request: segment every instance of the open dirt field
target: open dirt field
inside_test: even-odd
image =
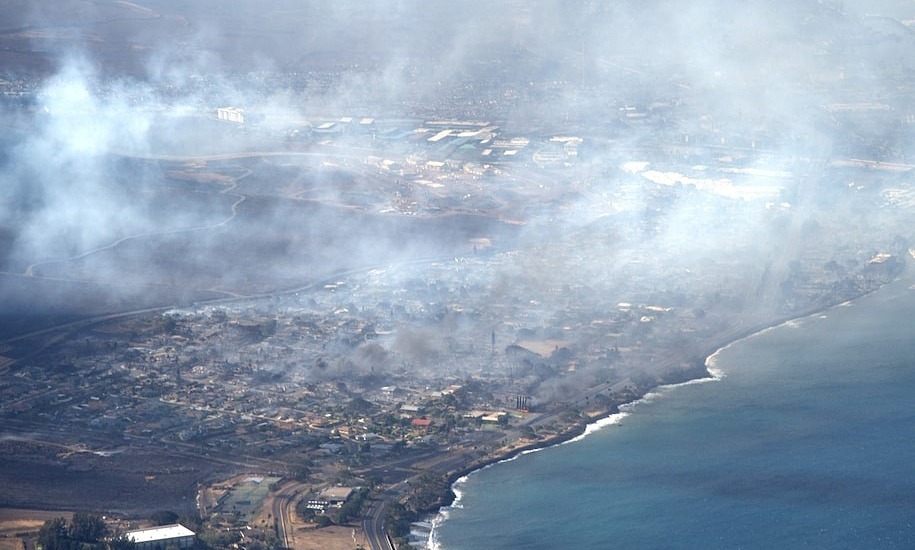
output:
[[[290,541],[294,550],[352,550],[357,547],[353,537],[353,527],[332,526],[320,529],[306,528],[297,529],[294,541]],[[355,541],[359,544],[363,544],[360,530],[356,530]]]
[[[183,513],[193,511],[197,480],[210,477],[220,467],[207,461],[188,457],[177,457],[130,449],[109,457],[101,457],[85,453],[72,454],[66,457],[59,456],[59,449],[45,444],[8,441],[0,445],[0,485],[5,489],[0,495],[0,503],[13,507],[47,506],[52,504],[73,509],[130,514],[143,514],[162,509],[171,509]],[[37,519],[45,520],[65,514],[41,512]]]
[[[32,534],[37,533],[45,521],[53,518],[62,517],[69,519],[73,512],[6,508],[0,508],[0,550],[25,550],[25,545],[22,536],[27,533]]]
[[[62,517],[68,519],[72,518],[72,512],[66,511],[24,509],[20,508],[0,508],[0,536],[5,534],[20,527],[26,527],[37,522],[39,527],[47,520]]]

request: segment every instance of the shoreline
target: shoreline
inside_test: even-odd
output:
[[[606,426],[617,424],[630,413],[622,408],[630,408],[646,398],[662,390],[695,383],[719,380],[725,376],[713,366],[719,353],[743,341],[790,323],[811,318],[837,307],[845,307],[890,285],[913,275],[913,268],[906,263],[892,280],[860,294],[842,301],[809,309],[795,315],[778,317],[770,321],[758,323],[730,335],[707,347],[708,351],[698,355],[705,358],[701,363],[695,358],[696,368],[681,372],[692,373],[701,368],[703,374],[669,382],[661,382],[628,401],[621,403],[602,413],[598,413],[569,426],[561,432],[545,439],[531,442],[482,459],[473,465],[444,474],[451,491],[436,509],[421,513],[420,521],[429,523],[432,527],[425,545],[427,549],[437,548],[434,537],[437,526],[447,518],[446,509],[451,507],[459,500],[454,486],[474,473],[501,463],[513,461],[523,455],[582,440],[589,435],[602,429]]]

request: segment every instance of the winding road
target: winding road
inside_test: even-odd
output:
[[[385,512],[387,501],[383,500],[372,500],[363,518],[363,531],[366,541],[373,550],[395,550],[389,538],[384,529],[384,524]]]
[[[230,216],[216,223],[207,225],[139,233],[122,237],[108,244],[91,249],[70,257],[47,260],[30,264],[22,274],[27,277],[35,277],[35,268],[40,266],[79,260],[106,250],[110,250],[125,242],[142,238],[205,231],[212,230],[226,225],[234,220],[237,216],[239,206],[247,199],[246,195],[232,193],[238,186],[238,182],[252,173],[248,168],[244,174],[234,179],[231,185],[219,193],[236,197],[236,201],[230,206]]]

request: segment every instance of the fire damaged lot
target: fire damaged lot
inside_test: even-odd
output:
[[[236,236],[242,248],[224,251],[233,260],[245,249],[253,256],[232,269],[251,278],[208,289],[219,297],[158,308],[95,316],[6,340],[3,350],[3,419],[10,433],[1,443],[5,505],[78,508],[90,501],[102,509],[135,514],[163,508],[193,510],[198,486],[246,472],[307,481],[320,487],[335,483],[396,483],[415,474],[416,465],[447,474],[501,456],[509,442],[517,448],[552,440],[661,384],[703,375],[702,359],[716,346],[762,324],[847,299],[891,280],[904,264],[902,243],[890,238],[853,247],[830,263],[820,255],[824,244],[852,229],[836,225],[810,230],[793,266],[766,266],[742,260],[755,245],[736,236],[714,256],[681,254],[682,241],[669,242],[669,256],[644,247],[643,234],[659,226],[633,227],[628,216],[596,216],[573,231],[556,232],[458,213],[447,216],[380,216],[343,208],[353,229],[324,244],[344,260],[347,251],[376,263],[353,268],[345,261],[329,273],[308,268],[326,257],[297,254],[288,243],[296,234],[291,212],[315,212],[316,202],[244,196],[238,228],[207,230]],[[359,252],[343,240],[353,233],[363,241],[394,226],[413,236],[433,227],[444,245],[437,257],[405,256],[399,259]],[[712,198],[707,203],[736,218],[767,211],[763,204]],[[268,212],[284,212],[282,227],[257,246],[252,222],[271,223]],[[258,262],[284,265],[302,277],[256,279]],[[123,261],[131,242],[102,251],[104,258]],[[209,275],[177,270],[204,288]],[[715,223],[693,225],[697,235],[718,231]],[[769,308],[761,308],[757,295],[773,294]],[[181,252],[194,244],[184,239],[170,249]],[[784,226],[782,214],[774,212],[768,223]],[[73,275],[65,270],[72,262],[61,262],[59,278]],[[257,294],[259,289],[278,285],[287,288]],[[503,250],[492,243],[515,243]],[[668,269],[673,256],[680,268]]]

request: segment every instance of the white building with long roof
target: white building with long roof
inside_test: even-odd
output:
[[[125,533],[126,538],[134,542],[137,550],[164,550],[168,547],[175,547],[181,549],[185,549],[193,547],[196,536],[195,532],[179,524],[173,524],[151,528],[129,531]]]

